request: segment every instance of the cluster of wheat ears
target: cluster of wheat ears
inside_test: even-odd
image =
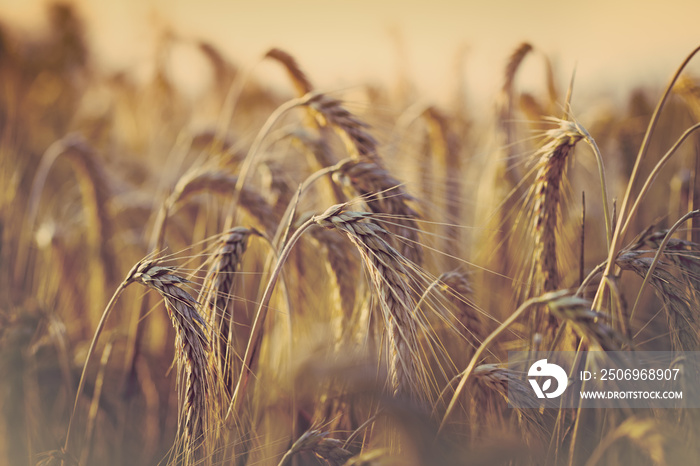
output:
[[[530,44],[521,44],[507,61],[502,88],[494,115],[471,115],[463,89],[456,90],[453,109],[420,104],[409,87],[400,96],[378,87],[363,87],[352,102],[315,88],[293,56],[281,49],[270,49],[253,69],[240,70],[212,45],[164,33],[152,80],[140,84],[123,75],[106,75],[94,64],[72,7],[52,6],[48,36],[24,41],[7,27],[0,30],[0,152],[0,349],[1,389],[0,457],[5,464],[455,465],[460,464],[690,464],[697,458],[700,421],[694,409],[541,409],[533,397],[524,372],[506,366],[508,351],[700,351],[700,178],[699,138],[700,88],[683,72],[697,50],[688,55],[653,108],[646,91],[633,92],[628,109],[577,109],[572,103],[573,80],[563,97],[548,59]],[[196,102],[179,93],[168,71],[168,51],[187,41],[211,64],[212,85]],[[547,71],[544,95],[519,90],[516,77],[524,59],[539,60]],[[287,72],[297,96],[289,100],[255,82],[260,64]]]

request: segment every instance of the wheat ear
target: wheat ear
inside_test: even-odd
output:
[[[566,120],[552,119],[560,126],[546,132],[547,138],[539,153],[536,180],[531,192],[534,197],[533,217],[534,249],[529,283],[530,289],[528,296],[536,296],[559,289],[560,280],[557,262],[560,256],[557,251],[557,236],[560,223],[561,209],[561,187],[564,177],[567,159],[577,142],[583,138],[576,125]],[[539,331],[544,323],[547,339],[551,337],[559,326],[555,318],[542,319],[549,314],[545,308],[540,312],[533,314],[532,331]],[[574,345],[574,340],[568,338],[567,344]]]
[[[176,275],[171,268],[158,266],[156,261],[147,258],[135,264],[117,289],[107,305],[98,324],[89,347],[79,383],[66,435],[63,451],[68,451],[70,435],[79,400],[85,385],[88,364],[108,318],[120,296],[131,283],[137,282],[157,291],[163,297],[167,311],[177,332],[178,364],[185,369],[185,394],[181,404],[182,414],[180,419],[185,421],[179,427],[184,436],[184,449],[188,459],[190,453],[195,451],[202,440],[205,426],[209,426],[209,415],[218,411],[212,404],[216,398],[212,394],[214,388],[213,377],[207,365],[209,347],[205,331],[206,323],[197,310],[197,301],[181,287],[188,282]]]
[[[698,320],[695,309],[695,302],[689,294],[687,289],[679,288],[677,278],[667,270],[663,262],[658,262],[652,274],[647,280],[663,303],[671,335],[671,346],[674,351],[696,351],[700,346],[700,341]],[[641,277],[647,277],[654,259],[648,257],[643,257],[644,251],[628,251],[620,255],[616,262],[622,269],[631,270]]]
[[[349,153],[353,157],[354,161],[342,165],[337,174],[346,176],[351,186],[361,195],[373,194],[372,200],[367,202],[369,207],[374,213],[384,213],[395,216],[396,234],[407,241],[397,247],[400,253],[416,264],[422,264],[422,249],[419,241],[416,221],[418,217],[417,212],[408,205],[414,200],[384,166],[377,150],[377,142],[367,130],[369,126],[343,107],[341,102],[324,94],[318,94],[309,100],[308,106],[314,113],[321,127],[332,126],[345,142]],[[375,199],[382,202],[375,203]]]
[[[371,220],[373,214],[358,212],[345,212],[341,206],[333,206],[323,214],[314,218],[318,225],[343,232],[359,250],[379,298],[388,341],[391,385],[395,396],[407,396],[418,401],[423,397],[421,390],[424,385],[419,367],[418,336],[416,320],[412,313],[415,305],[410,288],[407,282],[408,271],[404,265],[407,260],[388,243],[389,233]]]
[[[318,93],[308,100],[308,107],[313,113],[320,126],[324,127],[328,126],[332,127],[345,143],[349,153],[356,158],[363,157],[374,159],[378,159],[377,150],[377,141],[368,131],[369,125],[344,108],[341,101],[322,93]]]
[[[534,187],[534,218],[533,225],[535,245],[534,260],[533,289],[531,295],[539,295],[546,292],[554,291],[559,288],[559,276],[557,264],[556,236],[559,226],[561,203],[561,185],[563,180],[567,158],[578,141],[583,138],[575,125],[568,121],[562,120],[556,120],[560,125],[556,128],[547,132],[547,141],[539,151],[538,170]]]
[[[225,196],[230,195],[237,187],[238,177],[226,173],[216,168],[199,167],[189,171],[181,177],[172,192],[161,206],[157,216],[151,241],[151,251],[157,251],[163,248],[169,219],[173,212],[191,197],[199,193],[208,192]],[[241,186],[239,207],[244,210],[269,234],[273,234],[277,228],[276,215],[272,208],[258,192],[246,186]],[[131,381],[135,372],[136,358],[140,350],[142,334],[142,328],[138,326],[130,332],[132,336],[127,357]],[[148,301],[144,299],[139,310],[139,319],[134,319],[135,325],[142,319],[148,309]]]
[[[184,426],[185,452],[193,451],[202,440],[205,426],[208,426],[207,419],[212,413],[211,403],[213,386],[208,365],[209,342],[206,335],[206,323],[197,309],[198,304],[195,298],[181,288],[187,281],[174,274],[172,269],[159,266],[154,262],[146,261],[141,264],[130,277],[130,281],[138,282],[147,287],[156,290],[162,297],[169,316],[177,333],[178,363],[181,369],[184,365],[184,396],[182,403]]]
[[[456,406],[457,402],[469,379],[473,374],[477,363],[486,349],[493,341],[513,324],[518,319],[528,311],[544,304],[550,306],[556,306],[557,301],[567,298],[567,291],[549,292],[537,298],[532,298],[526,301],[505,320],[502,322],[500,326],[484,339],[480,346],[475,352],[465,370],[459,374],[459,383],[454,392],[451,400],[444,414],[438,430],[438,434],[443,430],[451,414]]]
[[[199,300],[204,306],[204,313],[208,321],[212,346],[211,356],[223,378],[224,386],[231,389],[233,381],[231,376],[233,369],[231,365],[234,359],[232,353],[234,348],[233,307],[232,302],[235,275],[239,268],[251,235],[261,235],[257,231],[242,227],[236,227],[229,231],[222,239],[219,248],[215,254],[200,293]]]
[[[313,109],[309,107],[307,111],[309,115],[306,122],[307,126],[318,128],[321,137],[312,139],[304,129],[295,132],[295,136],[308,148],[317,166],[316,169],[325,168],[334,165],[337,161],[329,143],[329,133],[332,129],[320,125]],[[286,70],[296,90],[299,97],[309,94],[312,95],[314,87],[293,56],[286,52],[278,48],[274,48],[265,53],[265,58],[273,59],[280,63]],[[344,199],[342,192],[335,184],[330,183],[330,186],[333,191],[336,202],[342,202]]]
[[[455,270],[441,274],[437,281],[441,290],[446,295],[454,310],[456,319],[459,323],[458,331],[466,338],[480,341],[483,339],[485,328],[483,321],[473,303],[473,290],[467,273]]]
[[[404,189],[399,181],[394,178],[382,165],[372,160],[366,159],[362,160],[351,160],[340,165],[338,169],[333,175],[335,180],[343,185],[350,187],[358,194],[364,197],[368,207],[374,214],[387,214],[388,228],[395,236],[397,241],[396,248],[402,256],[414,263],[420,265],[423,259],[423,251],[421,246],[417,221],[419,215],[409,204],[414,200]]]
[[[499,97],[498,108],[498,125],[507,162],[507,166],[504,174],[512,186],[517,184],[517,167],[514,166],[515,138],[514,118],[513,114],[514,104],[514,88],[515,78],[520,67],[523,61],[533,49],[532,45],[528,43],[522,43],[516,49],[509,58],[504,73],[504,80]]]

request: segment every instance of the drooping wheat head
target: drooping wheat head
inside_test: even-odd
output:
[[[561,189],[568,157],[578,141],[583,137],[570,122],[563,120],[556,120],[560,125],[556,128],[547,132],[547,140],[539,152],[538,169],[534,186],[531,190],[534,196],[533,219],[533,227],[535,248],[533,256],[532,289],[530,296],[535,296],[558,289],[560,284],[560,280],[557,261],[557,233],[561,224],[561,204],[562,198]]]
[[[422,264],[423,254],[417,222],[418,214],[409,204],[414,200],[403,188],[400,182],[393,177],[388,171],[379,164],[367,159],[345,162],[334,174],[334,179],[342,185],[352,188],[356,194],[364,197],[370,211],[377,214],[386,214],[388,223],[387,227],[396,238],[395,248],[406,258],[418,265]]]
[[[186,463],[194,459],[189,457],[202,443],[214,422],[213,416],[217,416],[218,408],[212,405],[215,399],[213,395],[215,384],[212,378],[212,367],[209,363],[209,341],[206,334],[207,330],[206,322],[197,309],[199,305],[193,296],[181,288],[188,282],[175,274],[171,268],[158,266],[154,261],[145,261],[133,269],[133,273],[127,278],[127,282],[137,282],[158,292],[163,298],[167,312],[177,333],[177,360],[180,374],[184,382],[181,405],[180,429],[183,436],[183,453]]]
[[[415,305],[407,279],[409,273],[405,265],[405,258],[389,244],[387,231],[372,220],[372,214],[359,212],[347,212],[342,210],[342,206],[335,206],[330,208],[322,215],[315,217],[315,222],[323,227],[340,231],[358,248],[377,294],[386,331],[389,356],[390,383],[395,396],[419,400],[424,398],[425,383],[423,370],[419,359],[418,330],[416,319],[412,311]]]
[[[440,275],[438,282],[441,290],[446,296],[452,307],[457,323],[457,330],[467,339],[474,342],[478,342],[482,341],[486,330],[485,324],[473,301],[474,292],[467,273],[458,270],[454,270]]]
[[[547,418],[552,416],[550,412],[538,410],[540,402],[531,396],[531,388],[519,371],[497,364],[481,364],[474,369],[474,379],[476,386],[476,390],[469,402],[472,407],[470,422],[476,432],[492,429],[496,432],[502,431],[504,424],[514,417],[522,432],[523,440],[534,447],[547,440]],[[509,409],[503,409],[503,399],[509,403]]]
[[[320,126],[333,128],[345,143],[349,154],[356,158],[366,158],[375,160],[379,157],[377,153],[377,141],[368,131],[369,125],[357,117],[343,106],[341,101],[324,94],[320,93],[310,96],[306,105],[312,111]]]
[[[507,176],[513,187],[517,182],[517,174],[513,156],[516,151],[515,145],[516,139],[514,121],[514,84],[517,73],[522,63],[527,56],[533,49],[532,45],[526,42],[519,45],[509,58],[506,65],[504,73],[504,80],[499,97],[497,111],[498,124],[499,134],[501,138],[501,144],[505,153],[506,168],[504,175]]]
[[[218,366],[218,372],[222,376],[224,385],[229,391],[233,390],[232,374],[238,369],[234,363],[237,357],[235,353],[236,349],[233,308],[235,274],[239,271],[242,259],[247,247],[250,236],[260,234],[255,230],[242,227],[235,227],[222,237],[221,244],[212,259],[210,267],[205,278],[200,292],[199,301],[204,307],[203,312],[209,327],[209,339],[212,345],[211,350],[212,363]]]

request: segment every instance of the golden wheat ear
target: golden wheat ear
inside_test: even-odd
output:
[[[524,60],[533,49],[532,45],[526,42],[519,45],[509,58],[504,71],[504,79],[497,106],[497,112],[498,128],[502,146],[506,153],[506,166],[505,174],[509,179],[511,186],[516,185],[519,177],[517,166],[514,164],[515,146],[516,141],[514,119],[514,105],[515,97],[514,85],[516,76],[519,69]]]
[[[189,282],[176,274],[172,268],[159,266],[157,261],[149,257],[134,265],[115,292],[104,311],[93,337],[83,368],[65,440],[64,451],[68,450],[71,430],[76,413],[78,403],[84,389],[88,364],[107,320],[117,301],[127,287],[132,283],[139,283],[158,292],[164,300],[165,306],[177,334],[176,345],[176,359],[178,363],[178,373],[185,385],[181,401],[181,411],[178,424],[179,432],[176,449],[182,449],[185,455],[186,464],[191,464],[200,447],[206,443],[205,433],[210,433],[211,426],[215,425],[219,410],[214,404],[218,397],[214,396],[216,386],[216,377],[208,362],[209,344],[206,334],[206,322],[200,314],[197,301],[186,291],[181,288]]]
[[[406,268],[406,259],[388,243],[389,233],[372,220],[370,213],[343,211],[342,207],[334,206],[321,215],[314,218],[315,223],[325,228],[337,230],[345,234],[358,249],[380,300],[382,314],[389,347],[390,379],[392,389],[395,396],[419,400],[425,399],[425,375],[420,363],[417,324],[412,313],[415,306],[411,290],[406,278],[409,274]]]
[[[403,256],[418,265],[422,264],[423,258],[423,251],[418,224],[419,214],[410,206],[414,199],[405,190],[399,181],[394,178],[382,165],[371,160],[350,160],[340,166],[333,176],[338,183],[351,189],[356,193],[364,198],[368,209],[379,216],[386,215],[387,228],[392,234],[392,240],[395,247]]]
[[[537,154],[536,178],[528,196],[532,199],[531,216],[531,233],[533,237],[534,245],[527,284],[529,288],[525,297],[536,296],[557,290],[561,287],[560,264],[565,262],[562,258],[562,249],[557,247],[558,237],[562,235],[563,205],[562,185],[565,181],[565,175],[568,159],[577,143],[584,138],[577,125],[567,120],[552,119],[559,126],[546,132],[546,140]],[[549,317],[546,309],[542,308],[541,312],[535,313],[531,322],[532,334],[543,334],[547,345],[551,344],[551,340],[558,328],[557,320]],[[576,344],[570,339],[571,346]]]
[[[455,318],[458,323],[457,329],[467,340],[481,342],[485,335],[486,327],[481,316],[473,302],[473,298],[474,292],[468,274],[457,270],[454,270],[440,275],[436,282],[440,287],[441,291],[445,294],[452,307]]]
[[[141,284],[158,292],[163,298],[167,312],[177,333],[176,350],[178,366],[185,384],[181,406],[182,410],[181,427],[183,433],[185,457],[187,464],[189,455],[197,450],[204,440],[204,435],[209,426],[208,418],[216,413],[218,409],[210,405],[216,398],[212,395],[216,382],[212,379],[209,358],[210,350],[206,322],[198,310],[199,304],[183,287],[188,281],[175,274],[171,268],[161,267],[155,262],[148,261],[141,264],[130,277],[131,281]]]
[[[199,297],[199,301],[204,308],[203,313],[208,323],[211,346],[211,352],[212,364],[218,366],[218,371],[229,394],[233,391],[233,375],[237,370],[234,335],[234,283],[251,236],[261,236],[257,230],[241,227],[235,227],[223,236],[218,249],[212,258],[211,265],[204,280]]]

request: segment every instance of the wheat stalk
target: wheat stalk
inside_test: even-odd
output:
[[[596,293],[594,303],[595,309],[600,309],[604,295],[604,291],[607,284],[606,278],[611,277],[615,259],[619,252],[630,222],[638,210],[641,201],[656,177],[656,175],[682,142],[694,131],[700,128],[698,123],[686,130],[666,154],[661,158],[647,178],[634,203],[628,212],[628,205],[632,197],[632,189],[638,177],[639,168],[649,148],[651,136],[657,126],[661,112],[665,105],[672,90],[682,71],[700,50],[700,46],[694,49],[685,59],[678,68],[670,80],[664,93],[657,103],[646,131],[628,182],[620,209],[619,217],[611,238],[606,267],[603,273],[603,279]]]
[[[205,191],[223,196],[230,196],[238,186],[238,177],[228,174],[217,168],[203,166],[192,169],[181,177],[172,192],[161,206],[156,219],[151,242],[151,251],[158,251],[163,248],[168,224],[168,220],[176,209],[192,196]],[[260,194],[247,186],[242,186],[240,192],[240,202],[239,207],[255,219],[268,234],[272,234],[277,229],[276,216],[272,208]],[[140,350],[142,335],[142,326],[131,330],[132,339],[129,344],[129,352],[127,357],[131,381],[135,372],[136,358]],[[147,299],[143,299],[139,312],[139,318],[133,321],[138,324],[147,311],[148,305]]]
[[[107,206],[110,195],[106,175],[97,154],[84,138],[77,134],[70,134],[52,144],[45,152],[35,175],[29,201],[28,225],[29,231],[33,230],[38,211],[40,195],[53,165],[60,156],[70,161],[79,183],[83,205],[85,211],[87,242],[90,248],[94,253],[90,255],[91,272],[89,276],[89,300],[91,309],[98,309],[104,305],[105,291],[115,280],[117,259],[112,249],[110,240],[113,236],[112,220]],[[18,264],[24,261],[19,259]]]
[[[534,194],[533,222],[534,238],[535,245],[531,295],[539,295],[543,293],[553,291],[559,288],[559,276],[557,262],[556,236],[560,223],[561,195],[561,186],[568,156],[578,141],[583,137],[571,122],[564,120],[556,120],[560,125],[556,128],[547,132],[547,138],[546,142],[539,152],[538,169],[534,186],[531,190]]]
[[[181,288],[187,281],[174,274],[171,268],[158,266],[156,262],[146,260],[137,267],[127,280],[139,283],[158,292],[163,298],[167,312],[177,333],[178,363],[180,373],[184,365],[184,396],[182,401],[185,456],[196,449],[202,440],[205,428],[209,426],[209,418],[217,412],[211,405],[214,399],[212,395],[214,384],[211,375],[211,368],[208,364],[209,344],[206,334],[206,323],[197,309],[198,304],[195,298]]]
[[[216,399],[214,392],[216,386],[212,367],[207,365],[208,360],[209,344],[205,333],[206,323],[197,310],[198,303],[189,293],[180,288],[189,282],[177,276],[171,268],[158,266],[156,261],[147,258],[134,265],[117,289],[107,305],[97,326],[86,357],[78,387],[67,431],[63,450],[67,452],[70,439],[70,435],[78,404],[85,385],[88,364],[107,320],[123,291],[132,283],[140,283],[148,288],[156,290],[163,298],[168,314],[177,333],[177,349],[178,373],[184,376],[185,387],[181,405],[179,428],[183,435],[185,460],[189,463],[191,456],[201,444],[206,431],[213,423],[218,409],[213,405]]]
[[[204,307],[204,314],[208,321],[212,346],[211,357],[218,366],[225,387],[232,388],[232,377],[234,357],[231,353],[235,348],[233,339],[234,334],[233,306],[232,301],[235,275],[238,271],[249,240],[251,235],[261,235],[257,231],[242,227],[236,227],[229,231],[222,239],[219,247],[212,260],[212,264],[205,277],[199,297],[199,301]]]
[[[318,225],[343,232],[359,250],[379,298],[388,341],[391,385],[395,396],[406,396],[418,400],[424,396],[421,392],[423,384],[418,351],[418,334],[416,320],[411,311],[415,305],[406,277],[410,274],[405,266],[405,258],[389,244],[387,231],[372,221],[372,214],[357,212],[344,212],[342,206],[333,206],[320,216],[315,217],[315,221]]]
[[[420,265],[423,259],[423,253],[419,235],[419,229],[416,221],[419,217],[416,211],[409,205],[413,199],[403,188],[400,182],[395,179],[388,171],[375,161],[364,159],[366,160],[352,160],[340,165],[333,175],[335,180],[342,184],[350,187],[358,194],[364,198],[368,208],[375,214],[386,214],[387,218],[388,228],[398,242],[395,246],[399,253],[415,264]]]
[[[475,368],[481,356],[491,343],[506,330],[518,319],[528,311],[541,305],[556,306],[557,301],[567,298],[567,291],[558,291],[545,294],[536,298],[532,298],[526,301],[513,312],[507,319],[502,322],[500,326],[485,338],[479,347],[475,352],[465,370],[458,375],[459,383],[455,390],[444,414],[438,430],[438,434],[443,430],[447,423],[447,421],[454,409],[459,398]]]

